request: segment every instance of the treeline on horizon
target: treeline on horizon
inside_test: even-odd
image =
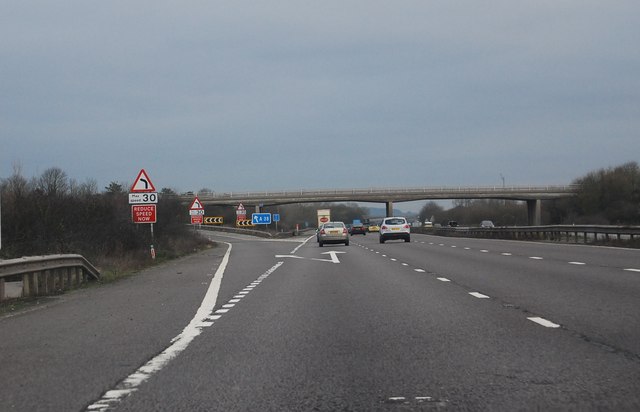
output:
[[[640,168],[637,162],[629,162],[616,167],[596,170],[571,182],[579,187],[576,196],[567,198],[542,202],[542,221],[544,225],[561,224],[624,225],[640,225]],[[467,225],[479,225],[482,220],[492,220],[496,225],[503,226],[526,225],[528,220],[526,202],[495,200],[461,200],[454,202],[451,209],[446,210],[434,202],[428,202],[421,210],[419,216],[422,221],[434,219],[434,223],[445,223],[451,219]]]
[[[93,180],[81,183],[69,178],[64,170],[54,167],[46,170],[39,176],[27,180],[16,167],[12,176],[0,180],[2,224],[2,247],[0,257],[5,258],[62,253],[79,253],[98,264],[115,259],[130,258],[134,260],[148,256],[151,239],[149,224],[132,224],[127,187],[113,181],[101,191]],[[640,168],[636,162],[630,162],[619,166],[595,171],[572,182],[579,186],[577,195],[569,198],[543,202],[543,224],[575,224],[640,225]],[[175,257],[201,247],[205,241],[189,227],[188,205],[180,204],[173,189],[163,188],[160,192],[153,242],[159,257]],[[527,225],[527,208],[523,202],[496,200],[461,201],[453,202],[453,207],[446,210],[434,202],[427,202],[418,215],[421,221],[433,219],[434,223],[446,223],[449,219],[468,225],[477,225],[483,220],[491,220],[498,225]],[[296,228],[316,227],[317,209],[330,208],[332,219],[348,222],[368,216],[368,209],[355,203],[315,203],[266,207],[266,212],[281,213],[278,231],[292,231]],[[234,207],[206,207],[206,216],[223,216],[227,225],[234,225],[236,216]]]
[[[54,167],[46,170],[39,176],[27,180],[15,166],[13,175],[0,181],[2,225],[2,245],[0,257],[5,259],[27,256],[74,253],[81,254],[98,266],[116,267],[123,270],[133,269],[144,266],[150,258],[152,243],[159,259],[181,256],[208,243],[184,225],[183,206],[173,197],[160,198],[157,208],[157,222],[154,226],[153,238],[148,224],[133,224],[131,216],[131,207],[128,202],[128,190],[121,184],[113,182],[102,191],[98,190],[96,182],[91,180],[81,183],[69,178],[62,169]]]

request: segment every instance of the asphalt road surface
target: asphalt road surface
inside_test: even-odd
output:
[[[219,246],[207,251],[155,268],[111,285],[72,292],[46,301],[36,309],[0,319],[0,410],[238,411],[569,410],[640,410],[640,251],[585,246],[437,237],[413,234],[411,244],[393,240],[380,245],[376,234],[351,237],[351,245],[316,245],[315,237],[273,241],[237,235],[206,232]]]

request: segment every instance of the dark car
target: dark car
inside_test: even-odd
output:
[[[368,228],[361,223],[355,223],[351,225],[350,234],[352,235],[359,234],[366,235],[367,229]]]

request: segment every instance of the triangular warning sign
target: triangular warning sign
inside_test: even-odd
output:
[[[189,210],[203,210],[204,208],[201,203],[197,196],[195,198],[190,207]]]
[[[156,192],[155,186],[154,186],[149,177],[144,169],[141,169],[131,188],[130,192],[134,193],[145,192]]]
[[[237,210],[246,210],[242,203],[240,203],[237,208]]]

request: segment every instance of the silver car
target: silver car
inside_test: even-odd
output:
[[[320,227],[318,231],[318,243],[321,248],[324,244],[335,243],[344,243],[347,247],[349,244],[349,234],[348,230],[346,226],[343,222],[327,222]]]

